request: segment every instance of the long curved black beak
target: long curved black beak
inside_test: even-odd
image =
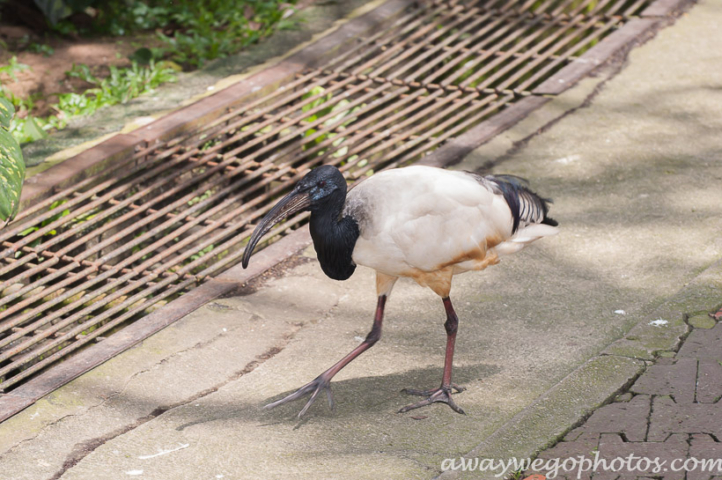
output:
[[[247,245],[242,258],[242,265],[244,269],[247,268],[251,255],[256,245],[263,236],[277,223],[295,213],[303,210],[309,207],[311,203],[310,197],[308,191],[300,191],[298,185],[294,190],[280,200],[266,215],[256,227]]]

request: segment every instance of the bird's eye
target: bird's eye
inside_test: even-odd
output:
[[[325,187],[326,183],[325,181],[322,181],[318,182],[317,186],[323,188],[321,187]]]

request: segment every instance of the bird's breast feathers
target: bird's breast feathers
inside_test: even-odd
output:
[[[430,272],[452,269],[453,273],[482,269],[498,261],[498,254],[512,253],[537,238],[556,233],[556,228],[546,225],[535,224],[520,228],[512,235],[513,219],[510,208],[503,195],[496,193],[478,177],[466,173],[429,167],[415,166],[381,172],[363,182],[349,192],[344,213],[354,218],[359,226],[360,234],[353,252],[353,261],[392,276],[412,276],[410,272]]]

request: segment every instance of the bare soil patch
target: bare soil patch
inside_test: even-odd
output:
[[[44,39],[25,27],[0,24],[0,39],[8,45],[9,49],[0,49],[0,65],[7,64],[12,57],[16,55],[18,63],[27,65],[29,69],[16,72],[17,82],[6,74],[0,74],[0,81],[5,89],[22,98],[26,98],[34,95],[38,98],[33,113],[40,116],[51,114],[48,105],[57,101],[56,94],[81,91],[92,86],[76,78],[68,78],[64,72],[70,71],[74,64],[84,64],[89,66],[94,75],[101,77],[106,76],[110,66],[128,66],[132,63],[128,58],[140,45],[144,45],[154,40],[151,35],[145,34],[132,37],[97,37],[77,39],[56,37]],[[55,52],[49,55],[29,51],[26,46],[34,43],[47,45]]]

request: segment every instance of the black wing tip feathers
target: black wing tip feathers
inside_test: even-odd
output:
[[[560,224],[556,220],[550,217],[546,217],[545,215],[545,217],[541,223],[555,227],[556,227]]]
[[[466,172],[473,176],[479,181],[491,187],[493,191],[502,195],[509,206],[513,219],[512,234],[517,231],[521,222],[546,224],[552,226],[558,226],[558,222],[548,216],[549,205],[553,203],[552,199],[541,197],[530,189],[528,180],[514,175],[503,174],[482,176],[471,172]]]

